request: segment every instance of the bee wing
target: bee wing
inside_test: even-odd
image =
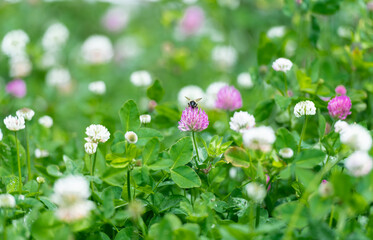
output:
[[[185,96],[185,98],[189,101],[191,101],[191,99]]]
[[[202,100],[202,98],[198,98],[194,101],[196,102],[200,102],[198,101]]]

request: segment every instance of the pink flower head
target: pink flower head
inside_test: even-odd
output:
[[[268,184],[270,180],[270,177],[267,173],[266,175],[266,184]],[[267,189],[267,193],[271,188],[271,184],[269,184]]]
[[[336,97],[330,100],[328,104],[328,107],[329,113],[332,117],[336,117],[342,120],[346,119],[347,116],[351,114],[350,110],[352,105],[350,98],[347,96],[336,96]]]
[[[328,181],[324,179],[323,181],[322,179],[322,184],[324,184],[328,183]]]
[[[235,87],[231,86],[226,86],[221,88],[217,94],[217,98],[215,104],[216,108],[221,109],[233,111],[242,107],[242,98],[240,93]]]
[[[6,85],[6,92],[14,96],[15,97],[19,98],[23,98],[26,94],[27,90],[26,89],[26,85],[24,81],[20,79],[16,79],[10,82]]]
[[[346,95],[347,90],[346,89],[343,85],[338,85],[335,89],[336,94],[342,95],[342,96]]]
[[[109,31],[114,32],[118,32],[125,28],[128,22],[129,18],[128,13],[123,10],[124,9],[118,8],[110,8],[102,19],[102,25]]]
[[[199,132],[207,128],[209,124],[208,117],[206,113],[202,110],[197,107],[198,108],[187,107],[182,113],[181,120],[178,122],[179,124],[178,128],[182,131],[188,131]]]
[[[199,30],[203,23],[204,19],[204,14],[203,10],[200,7],[194,6],[187,8],[182,19],[181,20],[180,25],[182,32],[183,32],[187,35],[191,35],[195,33]]]

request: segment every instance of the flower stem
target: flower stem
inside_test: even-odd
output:
[[[287,88],[288,90],[287,86],[287,82],[286,73],[284,73],[284,79],[285,91],[284,96],[288,96],[288,91]]]
[[[16,148],[17,158],[18,168],[19,180],[19,184],[18,189],[20,195],[22,192],[22,179],[21,168],[21,164],[19,154],[19,149],[17,135],[17,131],[15,131],[15,140]]]
[[[306,114],[305,116],[305,120],[302,130],[299,143],[298,146],[298,153],[300,152],[302,140],[303,140],[307,125],[307,121],[308,119]]]
[[[131,172],[130,168],[128,168],[127,173],[127,187],[128,197],[128,201],[131,202],[131,188],[130,184]]]
[[[7,214],[6,209],[3,209],[4,215],[3,230],[3,239],[6,240],[7,238],[7,233],[6,229],[7,221]]]
[[[195,134],[193,130],[192,133],[192,140],[194,144],[195,149],[198,161],[198,163],[196,159],[195,161],[197,169],[199,169],[199,165],[198,164],[200,160],[198,150],[197,144],[195,138]]]
[[[31,164],[30,154],[29,143],[28,130],[27,132],[28,127],[26,125],[25,130],[26,146],[27,161],[28,177],[28,181],[32,179]]]
[[[95,171],[96,159],[97,153],[97,149],[93,156],[93,160],[91,170],[91,175],[93,178]]]
[[[329,226],[331,229],[333,220],[334,214],[334,207],[332,204],[331,211],[329,221]]]
[[[255,226],[256,229],[259,225],[260,211],[260,206],[261,205],[257,204],[256,211]]]

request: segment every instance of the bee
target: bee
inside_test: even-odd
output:
[[[194,100],[189,99],[191,98],[185,97],[189,102],[188,101],[188,106],[192,108],[193,108],[193,109],[198,107],[198,103],[201,99],[202,101],[202,98],[198,98]]]

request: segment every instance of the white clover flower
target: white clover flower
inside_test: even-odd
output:
[[[288,159],[293,157],[294,153],[292,149],[290,148],[282,148],[281,150],[280,148],[279,155],[283,158]]]
[[[24,119],[29,121],[32,120],[33,117],[35,113],[32,109],[27,108],[23,108],[19,110],[16,113],[17,116],[20,117],[24,118]]]
[[[266,32],[268,38],[272,39],[277,38],[281,38],[285,35],[286,29],[286,27],[284,26],[275,26],[271,28],[267,31],[267,34]]]
[[[67,207],[61,207],[56,210],[56,216],[61,220],[68,223],[80,220],[86,218],[95,207],[94,203],[90,201],[86,200],[87,201],[82,201]]]
[[[334,129],[336,133],[340,133],[350,125],[346,122],[342,120],[339,120],[335,123],[334,128]]]
[[[316,109],[315,105],[312,101],[306,100],[307,101],[302,101],[297,103],[294,108],[294,113],[297,118],[299,118],[305,115],[315,115],[316,113]]]
[[[138,137],[136,133],[132,131],[129,131],[125,133],[125,139],[130,143],[134,144],[138,141]]]
[[[261,184],[254,182],[250,182],[250,183],[246,185],[245,189],[248,196],[250,198],[255,202],[260,203],[263,201],[267,193],[265,187]]]
[[[235,179],[237,177],[238,173],[240,170],[240,168],[236,167],[231,167],[229,170],[229,174],[230,178]]]
[[[353,149],[355,150],[368,151],[371,149],[372,145],[372,138],[368,130],[361,126],[357,124],[351,124],[346,127],[341,133],[340,131],[340,139],[342,143],[347,145]]]
[[[46,81],[49,86],[52,86],[63,87],[67,85],[71,82],[71,76],[69,70],[64,68],[56,67],[57,68],[53,68],[47,72],[46,77]]]
[[[115,44],[115,60],[119,61],[125,59],[129,59],[134,58],[138,56],[142,53],[143,49],[139,46],[139,42],[136,38],[132,37],[126,37],[119,39]]]
[[[10,115],[4,119],[4,123],[7,129],[13,131],[18,131],[25,128],[25,122],[24,118],[15,116],[14,117]]]
[[[40,158],[44,158],[49,156],[49,152],[47,150],[43,150],[38,148],[36,148],[34,152],[35,157],[39,159]]]
[[[97,148],[98,144],[93,142],[87,142],[86,144],[85,142],[84,149],[85,147],[85,152],[90,155],[91,155],[95,153],[96,153]]]
[[[217,1],[218,3],[221,7],[225,7],[229,8],[233,10],[238,8],[240,4],[240,0],[219,0]]]
[[[41,66],[44,68],[48,68],[56,66],[58,63],[58,54],[56,52],[50,51],[48,51],[44,53],[41,60]]]
[[[238,57],[237,54],[238,56],[236,49],[231,46],[216,46],[212,51],[212,59],[219,68],[223,68],[224,69],[232,67],[236,62]]]
[[[140,70],[142,71],[137,71],[132,73],[130,77],[130,80],[132,84],[138,87],[144,87],[149,86],[152,82],[152,78],[149,72],[144,70]]]
[[[358,177],[366,175],[372,170],[373,164],[372,158],[371,158],[367,152],[363,151],[357,151],[353,153],[345,160],[344,166],[349,170],[350,174],[356,177]]]
[[[334,191],[333,185],[329,182],[325,180],[323,180],[321,184],[319,186],[318,191],[320,196],[324,198],[333,195]]]
[[[234,113],[233,117],[230,118],[230,122],[229,122],[231,130],[241,133],[245,132],[244,131],[254,127],[255,125],[255,117],[247,112],[241,111]]]
[[[254,84],[253,83],[250,73],[246,72],[242,72],[244,73],[240,73],[237,78],[237,83],[240,87],[248,89],[252,88]]]
[[[8,56],[22,55],[25,53],[25,49],[28,42],[29,42],[29,38],[27,34],[22,30],[15,30],[8,32],[3,39],[1,46],[3,52]]]
[[[85,132],[88,137],[84,139],[87,140],[85,141],[97,143],[101,142],[103,143],[109,140],[110,136],[110,133],[107,128],[102,125],[97,124],[93,124],[86,128],[86,132]]]
[[[88,87],[89,91],[90,91],[95,94],[100,95],[101,95],[105,94],[106,90],[106,87],[105,82],[101,81],[94,81],[96,82],[91,82]]]
[[[344,38],[351,38],[352,32],[348,27],[344,26],[339,26],[337,30],[337,33],[339,37]]]
[[[83,43],[82,48],[82,54],[83,58],[87,63],[92,64],[100,64],[109,62],[112,58],[114,53],[112,45],[110,40],[108,37],[100,35],[95,35],[91,36]]]
[[[52,127],[53,123],[53,119],[49,116],[47,115],[46,115],[42,116],[42,117],[38,119],[38,123],[46,128],[48,128]]]
[[[151,115],[147,114],[142,114],[144,115],[140,115],[140,121],[142,124],[146,124],[151,122]]]
[[[188,102],[190,102],[185,98],[187,97],[190,99],[194,100],[195,99],[202,98],[202,102],[205,97],[206,99],[204,91],[199,87],[194,85],[189,85],[184,87],[179,91],[178,96],[178,102],[180,106],[184,107],[188,106]],[[200,101],[199,104],[201,103]]]
[[[216,103],[217,95],[221,88],[222,88],[229,85],[225,82],[219,82],[221,81],[212,83],[207,87],[206,94],[205,99],[206,97],[205,103],[206,101],[205,105],[206,107],[211,109],[215,108]]]
[[[3,134],[1,128],[0,130],[0,141],[4,140],[3,139]]]
[[[273,62],[272,67],[275,71],[281,71],[285,73],[290,70],[291,70],[293,63],[288,59],[284,58],[280,58]]]
[[[272,146],[276,139],[275,133],[271,127],[263,126],[259,126],[261,127],[257,127],[251,128],[243,132],[243,142],[244,146],[250,149],[259,150],[264,151],[262,152],[267,152],[271,150]]]
[[[45,183],[45,178],[43,177],[38,176],[36,179],[37,183],[41,184],[44,183]]]
[[[32,69],[32,65],[30,60],[29,59],[26,55],[14,55],[16,56],[12,56],[9,60],[10,70],[10,76],[13,77],[25,77],[29,75]]]
[[[42,44],[43,48],[47,51],[55,51],[62,47],[66,42],[69,36],[69,31],[67,27],[61,23],[58,22],[53,24],[49,26],[44,35],[42,39]]]
[[[10,194],[0,194],[0,208],[14,208],[16,206],[16,202],[14,196],[13,196]]]

